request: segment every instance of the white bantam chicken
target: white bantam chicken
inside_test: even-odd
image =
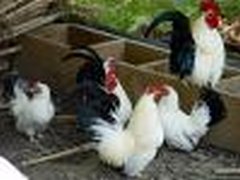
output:
[[[162,144],[164,139],[162,126],[159,120],[159,115],[157,106],[157,102],[163,91],[153,86],[151,87],[149,86],[146,91],[137,103],[133,111],[132,115],[126,128],[119,126],[115,126],[105,121],[97,118],[90,128],[94,133],[93,139],[98,142],[96,148],[102,161],[106,163],[115,167],[123,167],[124,174],[131,176],[139,176],[145,168],[154,158],[157,152],[158,148],[160,148]]]
[[[200,9],[202,13],[201,17],[196,20],[191,26],[190,19],[181,12],[176,10],[163,12],[155,17],[147,29],[145,33],[145,37],[149,36],[150,33],[160,24],[167,21],[172,22],[173,30],[171,34],[170,47],[171,51],[170,56],[169,68],[171,73],[176,75],[182,78],[189,77],[192,81],[194,83],[201,87],[215,87],[219,81],[222,75],[225,63],[225,53],[224,42],[217,29],[222,23],[220,10],[217,4],[214,0],[201,0]]]
[[[104,63],[104,67],[106,75],[105,80],[105,86],[109,92],[113,94],[118,97],[119,101],[119,107],[116,113],[120,122],[119,123],[120,125],[124,125],[130,117],[130,116],[132,112],[132,104],[127,94],[118,78],[116,68],[116,61],[114,57],[109,57]]]
[[[51,100],[50,88],[45,84],[37,80],[27,80],[15,76],[9,77],[5,83],[9,85],[8,81],[10,81],[13,86],[12,97],[10,102],[11,106],[11,110],[16,120],[16,129],[20,132],[26,134],[30,139],[30,141],[34,141],[36,137],[40,137],[42,132],[46,129],[49,123],[53,117],[55,113],[55,109],[53,104]]]
[[[216,124],[220,121],[225,118],[226,113],[226,109],[224,103],[220,97],[218,93],[213,90],[209,89],[204,89],[201,95],[199,100],[195,104],[190,114],[187,114],[180,109],[179,104],[179,97],[176,91],[171,86],[167,85],[163,85],[167,93],[163,96],[161,98],[158,105],[160,120],[164,129],[164,135],[166,142],[169,146],[180,150],[187,151],[191,151],[198,145],[199,141],[208,131],[211,126]]]
[[[0,156],[0,176],[2,180],[28,180],[28,178],[23,174],[13,165],[6,159],[4,157]]]

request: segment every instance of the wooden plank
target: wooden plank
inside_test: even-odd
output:
[[[33,0],[35,1],[31,1],[25,5],[6,15],[5,18],[8,22],[8,25],[11,26],[19,25],[32,19],[42,15],[47,12],[47,7],[50,5],[48,4],[54,1],[52,0]]]
[[[62,14],[61,12],[46,16],[41,16],[33,19],[27,22],[17,26],[12,27],[11,29],[11,33],[5,36],[0,38],[0,42],[7,41],[18,36],[26,33],[30,31],[40,27],[42,26],[50,23],[62,16]]]
[[[0,50],[0,57],[6,56],[12,54],[20,52],[20,50],[23,48],[20,46],[13,46],[15,47],[11,47],[4,49]]]
[[[239,88],[235,89],[240,83],[240,76],[236,79],[237,78],[233,78],[229,79],[226,83],[226,81],[221,85],[218,87],[218,91],[220,91],[223,96],[227,109],[227,118],[219,124],[213,128],[210,132],[207,140],[212,144],[222,148],[237,152],[240,152],[240,129],[239,131],[240,125],[239,117],[240,107],[240,97]],[[234,87],[234,91],[230,90]],[[227,88],[223,86],[228,86]]]
[[[0,4],[1,9],[0,7],[0,15],[3,15],[14,9],[25,1],[26,0],[18,0],[11,2],[7,1],[10,3],[4,6],[1,6]]]

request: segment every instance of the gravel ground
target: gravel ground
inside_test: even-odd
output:
[[[105,180],[109,179],[120,180],[128,179],[119,172],[101,163],[95,152],[88,152],[75,154],[61,159],[27,167],[22,166],[20,162],[38,157],[74,147],[80,144],[84,140],[72,125],[53,122],[45,134],[43,139],[40,140],[38,144],[29,142],[25,136],[16,132],[13,119],[7,116],[5,112],[0,112],[0,140],[1,144],[0,149],[0,154],[6,157],[24,172],[32,180]],[[240,180],[240,175],[233,174],[233,175],[218,174],[217,171],[223,168],[239,168],[240,172],[240,154],[237,154],[203,144],[202,143],[198,149],[191,153],[185,153],[169,149],[164,146],[160,151],[157,158],[150,164],[139,179],[142,180],[153,180],[157,179],[162,180],[217,180],[221,179],[226,180]]]
[[[0,154],[8,158],[26,174],[33,180],[82,180],[86,179],[93,180],[98,180],[113,179],[120,180],[127,179],[120,172],[109,167],[101,163],[98,159],[97,155],[93,152],[88,152],[76,154],[57,160],[28,167],[23,167],[21,164],[22,161],[70,148],[76,146],[82,141],[79,134],[76,131],[73,126],[66,124],[62,124],[53,123],[49,129],[45,134],[44,138],[38,144],[30,143],[26,137],[20,134],[15,131],[13,119],[2,113],[0,124],[1,133],[0,140],[2,143],[0,147]],[[157,158],[150,164],[139,179],[146,180],[154,179],[169,180],[207,180],[224,179],[228,180],[233,179],[240,179],[240,176],[232,176],[218,175],[214,172],[222,168],[232,168],[240,167],[240,155],[229,152],[202,144],[197,150],[191,153],[185,153],[169,149],[167,147],[163,147],[160,151]]]

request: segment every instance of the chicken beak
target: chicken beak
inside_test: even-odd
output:
[[[161,91],[159,91],[155,93],[154,96],[154,100],[158,103],[164,95]]]
[[[167,96],[169,93],[168,89],[164,86],[162,87],[155,92],[155,98],[154,98],[156,102],[159,102],[160,101],[162,97]]]
[[[34,92],[29,90],[29,91],[26,92],[27,97],[30,99],[32,99],[34,95]]]
[[[41,92],[41,89],[36,87],[35,88],[31,88],[27,90],[26,89],[26,94],[30,100],[31,99],[33,98],[35,94],[37,94]]]
[[[224,25],[223,20],[220,16],[219,19],[219,28],[221,29],[223,26]]]

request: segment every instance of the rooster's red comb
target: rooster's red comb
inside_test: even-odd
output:
[[[210,10],[216,12],[214,13],[220,14],[220,9],[218,5],[215,1],[216,0],[201,0],[200,7],[201,10],[205,12]]]
[[[31,77],[28,81],[30,87],[34,87],[37,82],[39,81],[38,78],[34,77]]]

